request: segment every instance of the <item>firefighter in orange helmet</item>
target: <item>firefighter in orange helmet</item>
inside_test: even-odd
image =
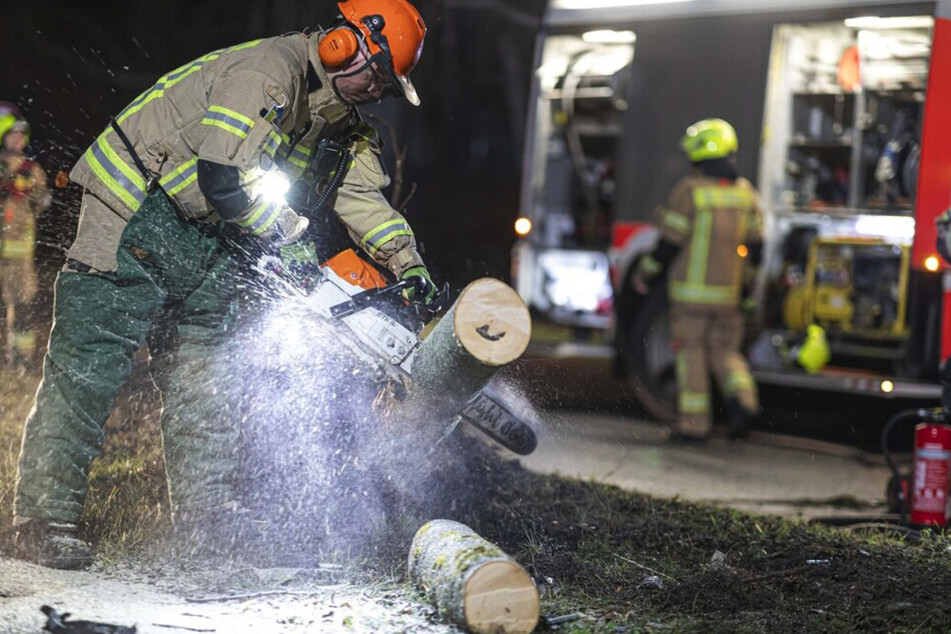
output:
[[[51,198],[47,188],[45,173],[39,165],[25,156],[24,151],[29,142],[30,126],[17,109],[10,104],[0,104],[0,208],[3,214],[0,223],[0,289],[5,307],[5,360],[8,366],[17,363],[31,365],[34,359],[35,336],[31,325],[27,323],[27,307],[37,293],[37,276],[34,265],[35,219],[49,206]]]
[[[242,253],[282,258],[289,269],[321,263],[328,232],[348,234],[373,260],[430,302],[436,293],[410,227],[381,192],[390,182],[381,164],[376,134],[355,108],[390,94],[420,103],[409,76],[419,57],[426,29],[420,15],[407,0],[347,0],[337,3],[342,17],[327,31],[293,33],[249,42],[212,52],[166,74],[119,113],[89,147],[71,172],[71,180],[84,187],[78,230],[55,288],[54,319],[41,383],[24,431],[14,502],[17,556],[49,567],[82,568],[91,563],[91,550],[76,528],[88,489],[87,475],[103,444],[102,428],[117,393],[130,374],[135,350],[147,340],[163,400],[162,433],[172,515],[177,533],[232,548],[238,535],[253,535],[257,529],[237,495],[235,446],[241,398],[233,380],[242,356],[234,353]]]
[[[700,440],[708,438],[712,430],[711,393],[708,376],[712,373],[724,397],[731,437],[745,434],[747,420],[758,413],[759,406],[756,387],[740,348],[744,330],[740,307],[745,259],[758,261],[761,244],[761,215],[754,187],[736,173],[735,157],[738,146],[736,133],[730,124],[720,119],[706,119],[691,125],[680,143],[692,165],[691,173],[678,182],[657,214],[660,236],[654,251],[641,259],[631,278],[634,289],[644,293],[649,280],[669,269],[668,287],[671,343],[675,351],[678,386],[678,417],[673,431],[675,439]]]

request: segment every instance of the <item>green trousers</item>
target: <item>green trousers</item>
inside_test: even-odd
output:
[[[163,191],[153,191],[124,229],[118,248],[118,267],[114,273],[62,271],[55,284],[54,322],[44,363],[44,375],[25,427],[16,483],[14,510],[16,516],[76,522],[83,509],[91,463],[100,455],[104,439],[103,427],[119,391],[131,372],[134,352],[146,341],[152,354],[151,371],[163,395],[162,434],[173,511],[198,510],[234,501],[232,478],[236,470],[237,416],[234,412],[239,399],[232,386],[234,356],[230,354],[229,343],[236,317],[236,257],[228,250],[215,230],[182,220]]]

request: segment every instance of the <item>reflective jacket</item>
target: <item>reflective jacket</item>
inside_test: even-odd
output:
[[[713,306],[737,305],[740,299],[743,267],[743,248],[762,240],[762,217],[755,190],[749,182],[742,178],[731,181],[692,175],[680,180],[672,190],[666,205],[658,210],[658,224],[662,238],[680,247],[670,269],[668,290],[671,301],[694,305]]]
[[[199,190],[196,165],[199,159],[238,168],[241,186],[253,203],[237,217],[228,219],[253,234],[261,233],[281,210],[279,204],[262,202],[255,189],[263,174],[279,165],[293,179],[299,177],[321,138],[346,138],[348,129],[364,128],[356,109],[338,101],[316,53],[318,35],[297,33],[245,43],[210,53],[163,76],[122,111],[115,119],[145,166],[174,201],[184,217],[204,223],[222,220]],[[352,142],[353,162],[336,198],[335,211],[359,244],[381,264],[398,276],[407,269],[422,264],[412,231],[402,216],[390,206],[380,190],[390,183],[381,166],[374,138]],[[72,170],[70,177],[128,220],[146,197],[146,181],[113,126],[107,127]],[[312,79],[308,93],[309,66]]]
[[[2,216],[0,223],[0,260],[32,262],[35,246],[35,219],[50,205],[51,197],[47,189],[45,173],[38,164],[23,157],[4,150],[0,152],[0,212]]]

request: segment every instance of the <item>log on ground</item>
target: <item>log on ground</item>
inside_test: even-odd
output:
[[[413,540],[408,560],[408,568],[412,581],[426,593],[427,597],[437,608],[441,617],[476,634],[526,634],[534,630],[538,622],[540,611],[538,591],[530,575],[516,562],[495,545],[479,536],[468,526],[454,521],[441,519],[429,522],[418,530]]]

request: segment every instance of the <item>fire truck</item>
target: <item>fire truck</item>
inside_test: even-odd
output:
[[[678,143],[689,123],[714,116],[732,122],[739,136],[738,169],[757,186],[766,225],[762,261],[751,277],[746,314],[746,349],[758,383],[867,394],[884,398],[939,399],[939,361],[951,354],[951,279],[936,251],[934,221],[951,200],[951,2],[710,0],[550,0],[537,41],[529,108],[520,208],[512,265],[513,283],[536,315],[537,349],[560,355],[613,355],[648,411],[663,419],[674,416],[676,390],[673,355],[668,342],[665,283],[656,284],[646,296],[636,293],[629,282],[632,269],[655,244],[654,211],[688,166]],[[812,323],[823,327],[831,354],[830,363],[817,371],[806,371],[794,354]]]

